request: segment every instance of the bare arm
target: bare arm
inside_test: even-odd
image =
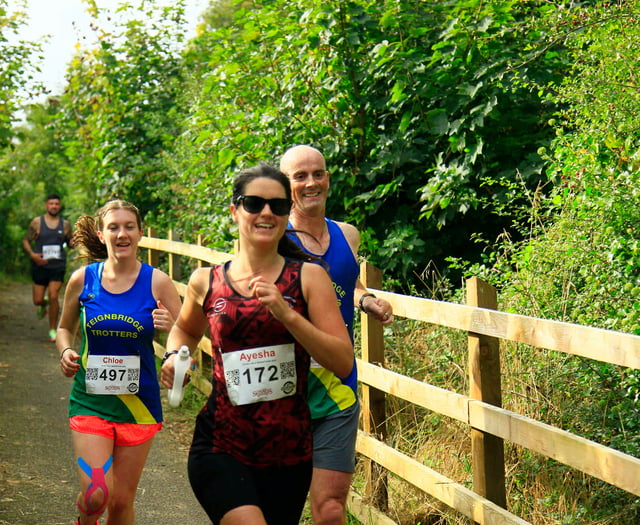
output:
[[[43,258],[41,253],[35,253],[32,248],[31,243],[36,239],[39,234],[39,217],[35,217],[37,218],[32,219],[22,241],[23,248],[25,251],[36,265],[41,266],[46,265],[47,261]]]
[[[250,286],[254,294],[262,304],[266,306],[274,317],[283,323],[287,329],[294,337],[321,366],[330,370],[340,377],[345,377],[352,371],[354,355],[352,344],[337,303],[335,293],[327,272],[317,264],[305,263],[302,267],[301,274],[303,293],[308,305],[309,319],[305,318],[288,305],[275,285],[258,277],[251,280]]]
[[[384,299],[370,296],[362,297],[365,293],[370,293],[358,278],[355,283],[354,298],[354,307],[359,308],[361,299],[364,312],[380,322],[385,326],[393,322],[393,309],[390,303]],[[357,229],[353,225],[341,222],[337,225],[339,225],[356,259],[360,241],[360,235]]]
[[[185,299],[176,321],[170,331],[166,345],[168,350],[177,350],[183,345],[188,346],[191,353],[196,348],[207,327],[207,320],[202,308],[205,295],[208,288],[208,281],[210,268],[202,268],[193,272],[190,278]],[[161,368],[161,383],[168,388],[172,388],[174,373],[174,362],[175,356],[170,356]]]
[[[391,304],[384,299],[370,295],[363,297],[364,294],[371,293],[361,282],[359,279],[357,279],[354,294],[354,306],[359,308],[360,304],[360,299],[362,299],[362,310],[368,315],[379,321],[382,325],[390,325],[393,321],[393,308]]]
[[[67,245],[71,248],[75,248],[72,235],[72,231],[70,222],[68,220],[64,220],[63,227],[64,225],[64,232],[65,238]]]
[[[56,342],[57,349],[61,355],[60,362],[62,373],[67,377],[71,377],[79,370],[80,366],[77,362],[80,356],[73,347],[75,336],[78,328],[80,311],[79,298],[81,292],[84,284],[84,278],[85,268],[83,267],[74,272],[68,282],[65,290],[63,307],[61,316],[57,331]]]
[[[171,279],[163,272],[154,268],[152,280],[152,289],[153,295],[157,302],[158,308],[153,310],[152,314],[154,323],[154,328],[168,333],[171,329],[180,312],[181,302],[179,295]]]

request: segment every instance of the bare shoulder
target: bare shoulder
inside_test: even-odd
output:
[[[311,262],[305,262],[302,266],[301,272],[308,278],[315,279],[313,278],[321,277],[328,274],[324,267],[322,265]]]
[[[360,234],[357,228],[349,223],[336,221],[336,223],[340,228],[344,235],[348,243],[355,255],[356,255],[359,247],[360,239]]]
[[[74,271],[71,275],[67,283],[66,288],[66,293],[71,293],[79,296],[80,292],[84,285],[85,273],[86,267],[82,266]]]
[[[25,234],[25,239],[32,240],[39,235],[40,227],[40,217],[34,217],[30,222],[26,233]]]
[[[314,289],[331,289],[331,293],[333,294],[333,290],[331,286],[331,280],[327,271],[324,267],[319,264],[308,262],[304,262],[301,268],[301,278],[303,293],[306,299],[309,295],[309,290]]]
[[[73,271],[69,280],[69,284],[76,280],[84,281],[85,272],[86,270],[86,266],[81,266],[81,267]]]
[[[166,273],[161,270],[157,268],[153,268],[152,279],[153,285],[164,286],[171,285],[173,284],[171,279]]]
[[[193,271],[189,279],[188,287],[199,295],[204,296],[204,295],[208,289],[211,269],[211,267],[201,267]]]
[[[213,268],[209,267],[201,267],[194,270],[191,275],[189,279],[189,283],[198,283],[203,281],[208,282],[210,274]]]

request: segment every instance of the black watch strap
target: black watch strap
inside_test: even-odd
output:
[[[360,310],[365,313],[367,313],[365,309],[364,308],[364,304],[363,302],[366,297],[370,297],[375,298],[376,296],[372,293],[367,292],[361,295],[358,305]]]
[[[168,358],[172,355],[174,355],[178,353],[180,351],[176,350],[171,350],[173,351],[166,351],[163,356],[162,359],[161,364],[163,365]]]

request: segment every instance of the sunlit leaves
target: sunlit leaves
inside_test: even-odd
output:
[[[10,6],[8,0],[0,0],[0,149],[9,144],[14,134],[11,128],[18,117],[16,113],[27,98],[30,89],[34,92],[40,88],[34,84],[33,73],[37,70],[38,58],[37,54],[41,49],[40,44],[19,39],[19,29],[26,23],[25,6],[24,2],[12,2]]]
[[[129,6],[121,5],[119,10],[126,15],[116,31],[96,31],[97,47],[80,52],[70,66],[65,100],[66,120],[62,125],[67,131],[74,130],[68,137],[67,149],[77,181],[88,190],[86,205],[93,208],[108,198],[117,197],[129,199],[145,213],[156,210],[163,198],[165,178],[162,155],[172,144],[178,132],[176,121],[177,97],[181,87],[181,56],[176,52],[184,34],[180,24],[183,11],[182,4],[178,3],[171,9],[154,9],[153,4],[141,5],[138,12]]]

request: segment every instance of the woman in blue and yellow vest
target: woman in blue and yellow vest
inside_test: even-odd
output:
[[[57,338],[61,369],[64,376],[74,378],[69,401],[69,413],[74,449],[77,458],[81,489],[76,501],[80,513],[76,525],[93,525],[107,509],[110,522],[120,525],[134,525],[134,501],[139,480],[155,434],[161,428],[163,420],[158,379],[156,373],[153,340],[155,330],[169,331],[181,307],[180,298],[170,278],[164,273],[138,260],[137,250],[142,234],[141,217],[136,207],[124,201],[115,200],[109,202],[98,211],[97,218],[82,216],[75,225],[74,240],[88,260],[96,261],[75,271],[67,286]],[[79,330],[80,342],[74,340]]]

